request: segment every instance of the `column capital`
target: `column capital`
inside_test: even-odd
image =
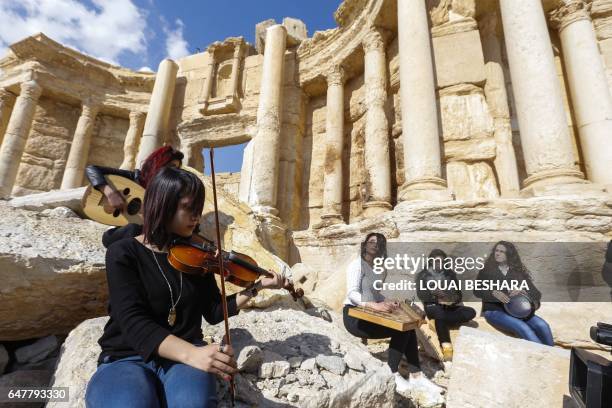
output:
[[[81,112],[81,116],[90,117],[95,117],[99,111],[101,107],[101,103],[95,100],[87,99],[82,101],[82,105],[81,106],[82,110]]]
[[[327,75],[327,80],[328,86],[335,85],[343,85],[346,78],[345,77],[345,72],[344,68],[340,65],[333,65],[331,70]]]
[[[549,19],[552,26],[560,31],[562,30],[574,22],[582,20],[590,20],[590,11],[591,3],[588,3],[583,0],[565,0],[556,8],[549,12]]]
[[[129,116],[130,122],[139,121],[144,119],[145,117],[145,113],[140,111],[130,111]]]
[[[376,27],[372,27],[370,31],[366,35],[363,40],[363,45],[365,53],[375,50],[384,50],[385,44],[384,38],[385,36],[384,30]]]
[[[29,81],[23,82],[20,85],[21,93],[20,91],[20,96],[36,100],[39,98],[42,92],[42,88],[34,79]]]

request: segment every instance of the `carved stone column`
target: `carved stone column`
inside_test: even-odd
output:
[[[142,163],[153,151],[162,146],[166,136],[168,124],[176,82],[176,75],[178,70],[178,66],[173,60],[165,59],[160,64],[157,73],[154,86],[149,105],[144,127],[142,139],[140,144],[136,161],[136,167],[140,167]]]
[[[232,64],[232,68],[230,80],[230,88],[232,93],[230,96],[239,97],[239,76],[242,57],[243,51],[243,42],[237,42],[234,49],[233,59]]]
[[[364,155],[369,184],[367,196],[364,205],[364,215],[368,217],[391,209],[391,178],[390,169],[389,134],[388,123],[384,107],[387,97],[386,59],[385,46],[382,33],[379,29],[373,28],[365,37],[363,44],[365,54],[364,71],[366,114]]]
[[[327,102],[326,125],[326,144],[324,168],[324,177],[323,210],[321,217],[322,221],[321,226],[325,226],[342,222],[342,193],[343,189],[342,168],[342,157],[344,137],[344,69],[340,66],[334,66],[333,70],[327,75]]]
[[[120,168],[127,170],[135,170],[136,156],[143,130],[144,125],[145,115],[143,112],[135,111],[131,111],[129,115],[129,128],[124,143],[123,152],[124,150],[124,158]]]
[[[488,106],[494,120],[494,133],[496,144],[496,155],[494,163],[500,187],[501,196],[505,198],[518,197],[520,189],[520,185],[515,152],[512,142],[512,132],[509,107],[504,75],[501,44],[499,39],[502,35],[498,13],[493,12],[483,16],[480,22],[480,31],[485,62],[486,82],[484,90]]]
[[[399,197],[402,201],[420,199],[442,201],[452,199],[445,180],[441,178],[442,171],[439,122],[435,86],[434,67],[432,59],[431,37],[425,0],[398,0],[398,28],[400,91],[402,126],[402,139],[404,147],[404,161],[405,183],[400,187]]]
[[[13,105],[15,100],[15,96],[10,92],[3,88],[0,88],[0,145],[1,145],[8,122],[10,109]]]
[[[0,198],[4,198],[9,197],[13,187],[32,123],[37,103],[42,91],[42,87],[34,80],[21,83],[21,91],[15,103],[0,150]]]
[[[566,0],[563,4],[550,13],[550,20],[559,31],[563,55],[563,60],[567,73],[569,85],[587,176],[591,181],[612,187],[612,100],[601,56],[599,52],[598,43],[589,12],[589,5],[582,0]]]
[[[99,105],[87,101],[82,104],[82,111],[78,121],[68,157],[61,185],[61,190],[81,187],[85,168],[88,159],[92,134],[97,114],[99,110]]]
[[[206,76],[203,88],[203,92],[199,102],[204,105],[204,111],[208,105],[209,100],[211,96],[214,82],[215,70],[216,63],[215,59],[215,55],[216,45],[212,45],[207,48],[208,57],[207,76]]]
[[[257,133],[253,141],[253,166],[251,175],[248,202],[255,212],[275,216],[279,213],[276,207],[278,177],[280,136],[282,113],[281,101],[284,65],[284,56],[286,48],[286,29],[281,25],[274,25],[267,29],[257,118]]]
[[[524,188],[521,194],[525,196],[567,193],[578,183],[585,183],[583,175],[576,166],[559,82],[556,69],[548,30],[541,2],[530,0],[500,0],[500,5],[515,102],[526,169],[528,176],[524,181]]]

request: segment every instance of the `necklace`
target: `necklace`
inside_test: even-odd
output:
[[[167,319],[168,323],[171,327],[175,325],[176,319],[176,307],[182,295],[182,284],[183,280],[182,277],[182,273],[180,273],[180,289],[178,297],[175,303],[171,286],[162,269],[152,248],[151,250],[152,254],[155,261],[159,269],[159,270],[167,284],[169,289],[170,295],[171,305]]]

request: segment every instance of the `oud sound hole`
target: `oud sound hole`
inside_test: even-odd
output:
[[[142,202],[140,198],[136,198],[132,200],[131,200],[128,205],[127,207],[127,211],[129,215],[133,215],[137,214],[140,210],[142,205]]]
[[[125,196],[129,195],[130,191],[130,188],[126,188],[128,187],[124,188],[123,193]]]

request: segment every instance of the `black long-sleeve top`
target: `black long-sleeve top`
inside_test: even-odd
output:
[[[530,289],[525,291],[530,299],[535,303],[536,309],[539,308],[542,295],[530,278],[523,273],[519,272],[512,268],[510,268],[505,276],[498,267],[490,268],[491,269],[484,268],[479,271],[477,278],[477,280],[509,281],[514,280],[521,281],[526,280],[529,288]],[[486,290],[473,290],[474,295],[482,300],[482,313],[489,310],[505,311],[503,304],[492,295],[492,291]],[[504,290],[499,290],[507,295],[508,295],[510,291]]]
[[[108,185],[104,175],[116,175],[124,177],[134,181],[140,184],[140,170],[135,170],[133,171],[101,166],[92,165],[88,165],[85,170],[86,176],[90,183],[95,189],[100,190],[104,185]]]
[[[432,290],[427,289],[426,282],[433,279],[438,278],[431,273],[426,269],[421,270],[417,275],[416,281],[417,285],[417,295],[425,307],[429,304],[437,304],[438,302],[443,300],[458,303],[462,301],[462,294],[460,290],[451,290],[443,291],[445,295],[441,297],[431,291]],[[458,280],[455,272],[451,270],[445,270],[441,272],[444,278],[455,282],[458,288],[459,286]]]
[[[203,336],[201,329],[202,315],[210,325],[223,321],[221,294],[212,273],[200,276],[183,274],[183,282],[182,295],[176,309],[176,321],[174,326],[170,327],[167,321],[171,303],[168,285],[154,260],[152,251],[132,237],[118,240],[111,244],[106,253],[106,269],[109,293],[108,311],[110,318],[99,341],[102,351],[98,360],[99,365],[107,355],[113,360],[139,354],[146,362],[158,357],[157,348],[166,337],[171,334],[190,342],[202,340]],[[167,261],[167,254],[158,252],[155,255],[172,288],[175,302],[178,296],[180,283],[179,274]],[[228,315],[232,316],[238,313],[235,294],[227,297]]]

